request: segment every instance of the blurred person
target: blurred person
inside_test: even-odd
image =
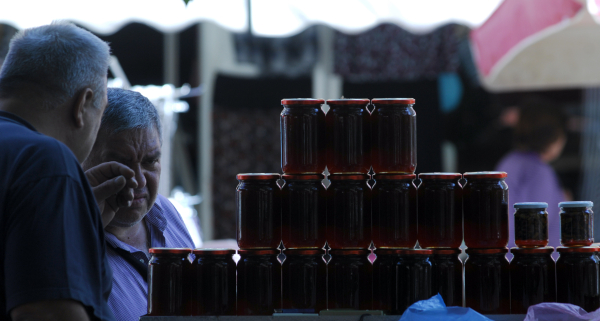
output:
[[[560,157],[566,142],[566,125],[565,116],[558,107],[549,102],[536,98],[532,98],[520,104],[521,110],[514,134],[515,144],[515,149],[503,157],[497,165],[496,170],[507,172],[506,182],[509,188],[509,247],[515,247],[514,222],[514,204],[521,202],[544,202],[548,203],[549,246],[555,247],[560,246],[560,223],[558,203],[566,200],[555,170],[548,164]],[[553,255],[557,257],[556,251]]]
[[[180,215],[168,199],[157,193],[161,171],[160,161],[162,140],[160,119],[156,108],[147,98],[136,92],[117,88],[108,88],[108,104],[104,113],[96,141],[89,156],[83,163],[84,170],[108,162],[117,162],[126,166],[133,170],[138,185],[133,191],[134,198],[131,206],[114,209],[109,206],[104,207],[103,217],[110,218],[105,228],[108,248],[107,254],[113,273],[113,287],[108,303],[117,320],[138,321],[140,316],[147,314],[147,298],[148,294],[147,271],[150,257],[149,248],[156,247],[194,248],[194,244]]]
[[[101,216],[97,203],[105,204],[106,198],[128,185],[134,188],[133,171],[113,163],[90,169],[90,174],[97,177],[92,190],[79,163],[85,159],[93,146],[106,103],[106,86],[109,56],[109,46],[89,32],[74,25],[59,22],[44,26],[22,30],[11,40],[8,54],[0,71],[0,169],[0,215],[1,225],[0,303],[1,307],[0,320],[115,320],[106,302],[110,293],[112,276],[105,252],[105,243]],[[127,206],[127,193],[123,193],[119,203],[113,200],[111,207]]]

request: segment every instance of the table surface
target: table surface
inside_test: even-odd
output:
[[[307,316],[285,315],[279,315],[277,316],[142,316],[139,321],[206,321],[211,320],[234,321],[263,321],[272,320],[276,321],[280,320],[303,321],[359,321],[360,316]],[[514,314],[512,315],[484,315],[494,321],[524,321],[526,314]],[[367,315],[361,320],[368,321],[398,321],[401,316],[397,315],[375,316]]]

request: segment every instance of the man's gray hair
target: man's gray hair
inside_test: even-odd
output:
[[[100,131],[98,137],[102,136],[115,134],[124,131],[129,130],[155,128],[159,136],[160,142],[162,145],[162,132],[160,118],[156,107],[145,97],[140,93],[119,88],[108,88],[107,97],[108,95],[108,103],[101,120]]]
[[[0,70],[0,97],[9,97],[13,95],[20,95],[25,98],[35,89],[41,96],[40,101],[44,108],[51,109],[65,103],[84,88],[89,87],[94,91],[94,106],[99,107],[105,92],[105,79],[107,74],[110,55],[110,50],[108,44],[89,32],[70,23],[54,22],[52,24],[23,30],[17,33],[11,41],[9,51]]]

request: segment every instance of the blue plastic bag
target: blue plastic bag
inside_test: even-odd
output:
[[[437,295],[427,300],[418,301],[409,307],[404,313],[400,319],[400,321],[444,321],[448,320],[467,321],[490,321],[492,320],[469,308],[457,307],[446,307],[446,306],[439,292]]]
[[[549,321],[570,321],[593,320],[600,320],[600,309],[589,313],[580,307],[575,305],[563,303],[541,303],[529,307],[524,321],[536,321],[540,320]]]

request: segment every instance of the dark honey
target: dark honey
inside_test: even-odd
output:
[[[464,242],[468,248],[502,248],[507,246],[509,237],[508,220],[508,187],[505,182],[506,172],[474,172],[464,174],[464,178],[466,182],[463,188],[464,224]]]
[[[561,244],[564,246],[589,246],[594,242],[593,233],[593,214],[592,209],[593,203],[588,201],[578,202],[559,202],[561,223]]]
[[[470,248],[465,251],[469,255],[464,264],[465,290],[465,300],[466,306],[482,314],[510,314],[510,279],[509,263],[504,255],[508,252],[508,248],[492,249],[472,249]]]
[[[281,177],[285,180],[285,184],[282,189],[282,238],[285,248],[290,249],[319,249],[323,248],[325,244],[326,222],[326,201],[325,188],[322,183],[323,175],[293,175],[285,174]]]
[[[540,248],[511,248],[511,252],[514,256],[510,263],[511,283],[511,314],[526,314],[529,306],[544,302],[556,302],[555,263],[551,255],[555,250],[551,247],[544,247]]]
[[[546,210],[548,205],[547,203],[539,202],[528,202],[524,203],[514,203],[515,212],[514,217],[515,244],[519,247],[543,247],[547,246],[549,241],[548,234],[548,214]]]
[[[328,264],[328,309],[345,309],[364,310],[373,309],[373,292],[372,288],[373,272],[372,265],[368,258],[370,251],[366,250],[330,250],[331,258]]]
[[[191,315],[236,315],[236,265],[233,256],[236,250],[230,249],[198,249],[193,251],[195,258],[192,264],[191,273]]]
[[[376,251],[377,258],[373,263],[373,308],[376,310],[381,310],[388,314],[396,314],[397,298],[397,280],[396,271],[399,258],[397,253],[393,250],[389,249],[378,249]]]
[[[327,140],[326,163],[329,173],[334,174],[367,174],[371,167],[371,151],[370,147],[371,143],[370,112],[366,109],[369,103],[369,99],[333,99],[327,100],[327,104],[330,108],[326,115],[326,133]]]
[[[281,241],[281,191],[276,181],[280,178],[279,174],[267,173],[250,173],[248,174],[238,174],[237,177],[239,184],[236,191],[237,229],[237,238],[238,246],[243,249],[277,248]]]
[[[371,157],[372,167],[375,173],[379,174],[386,173],[414,173],[416,168],[417,162],[416,112],[413,108],[415,100],[411,98],[399,98],[395,99],[372,99],[373,109],[371,118],[372,130],[372,150]]]
[[[463,306],[463,264],[459,257],[461,250],[459,249],[434,249],[431,259],[432,267],[432,295],[439,293],[447,306]]]
[[[152,248],[148,251],[152,256],[149,265],[148,300],[148,315],[157,316],[180,316],[188,313],[186,306],[188,303],[190,295],[190,288],[189,271],[191,267],[191,263],[188,258],[192,250],[188,248]]]
[[[418,190],[418,218],[419,222],[418,231],[418,238],[420,246],[424,248],[457,248],[461,246],[463,235],[462,206],[462,189],[458,181],[463,177],[460,173],[422,173],[418,175],[421,180]]]
[[[326,290],[327,286],[326,275],[326,262],[323,260],[324,250],[285,250],[286,258],[282,265],[283,293],[283,312],[308,313],[318,313],[326,308]]]
[[[325,103],[323,99],[283,99],[282,104],[284,108],[281,113],[280,124],[281,146],[281,161],[282,171],[287,174],[319,174],[324,171],[326,162],[326,134],[325,115],[320,106]]]
[[[281,265],[277,258],[280,250],[239,250],[240,259],[237,265],[237,315],[272,315],[277,310],[281,310]]]
[[[561,254],[556,262],[556,270],[557,302],[573,304],[579,306],[585,310],[591,312],[600,308],[600,267],[598,259],[596,255],[598,248],[592,247],[558,247],[557,251]]]
[[[396,271],[396,281],[397,297],[396,314],[402,314],[409,306],[418,301],[428,299],[433,295],[432,291],[432,265],[430,259],[432,254],[432,250],[413,250],[405,249],[403,250],[396,250],[398,257],[398,261]]]
[[[373,225],[372,229],[373,237],[373,241],[376,248],[413,248],[417,240],[417,189],[413,182],[416,176],[415,174],[378,174],[374,176],[375,183],[372,189],[372,207]]]

